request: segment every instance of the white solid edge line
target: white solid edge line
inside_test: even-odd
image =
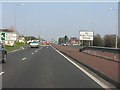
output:
[[[69,61],[74,65],[88,76],[98,84],[102,87],[105,88],[110,88],[108,86],[103,83],[95,77],[89,73],[81,67],[74,62],[66,56],[56,49],[52,46],[53,49],[57,51],[57,52]]]
[[[0,75],[4,74],[6,72],[0,72]]]

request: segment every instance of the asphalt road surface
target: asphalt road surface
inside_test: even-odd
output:
[[[7,63],[3,64],[2,67],[4,73],[2,75],[2,88],[103,88],[99,85],[89,77],[77,68],[71,63],[62,56],[55,50],[50,46],[42,46],[39,48],[25,48],[24,50],[16,51],[18,52],[13,52],[8,54],[8,59]]]

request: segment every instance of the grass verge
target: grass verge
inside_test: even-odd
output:
[[[20,48],[22,46],[27,46],[29,44],[20,43],[16,43],[15,46],[5,46],[5,48],[9,53],[9,51],[13,51]]]

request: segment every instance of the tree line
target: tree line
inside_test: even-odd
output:
[[[102,37],[98,34],[97,33],[94,37],[93,44],[93,46],[108,47],[114,48],[116,44],[116,35],[106,35],[103,37]],[[117,45],[119,49],[120,47],[120,37],[117,37],[118,44],[117,42]]]
[[[102,37],[100,36],[102,35],[97,34],[95,36],[94,34],[93,45],[93,46],[106,47],[108,47],[115,48],[116,42],[116,35],[108,35],[108,34]],[[66,34],[64,37],[60,37],[58,40],[58,44],[64,43],[68,42],[66,43],[69,43],[69,39],[70,40]],[[117,45],[119,49],[120,47],[120,37],[117,37],[118,44],[117,42]],[[84,41],[83,45],[84,44],[83,46],[89,46],[89,42],[88,41]]]

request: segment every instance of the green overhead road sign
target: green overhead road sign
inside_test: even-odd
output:
[[[1,40],[5,40],[5,33],[1,33]]]

